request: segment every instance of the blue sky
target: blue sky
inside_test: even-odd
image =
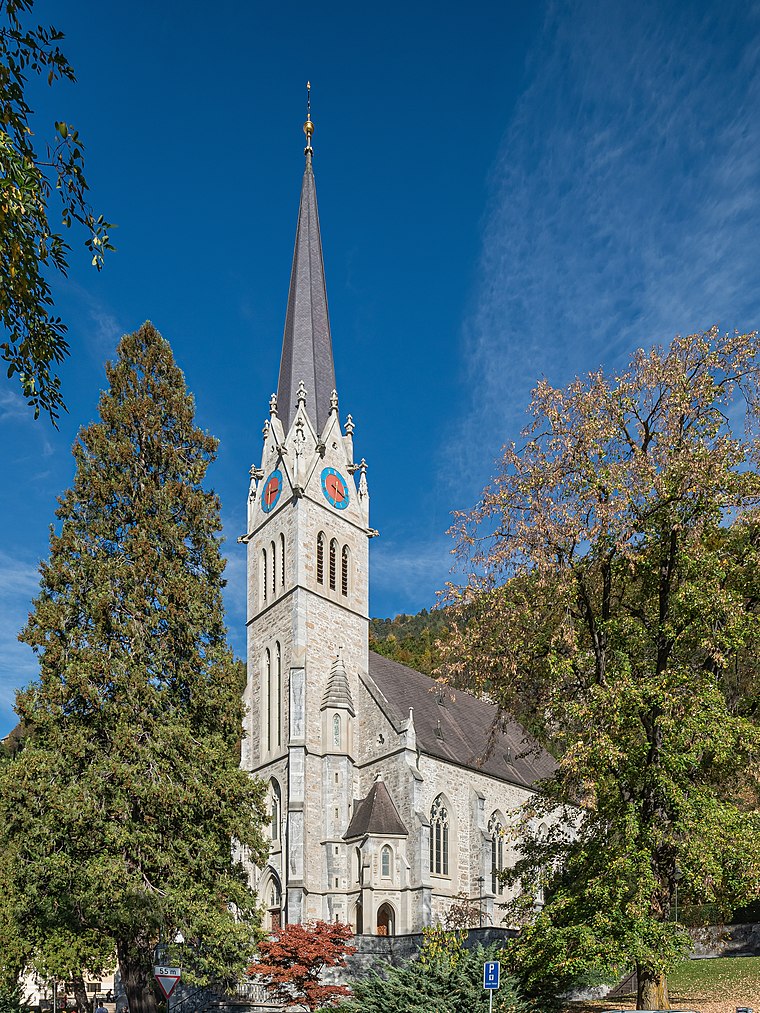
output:
[[[231,641],[242,656],[244,645],[244,561],[235,539],[244,526],[248,466],[260,457],[261,428],[276,381],[303,160],[304,84],[312,79],[315,162],[341,412],[354,414],[356,452],[368,460],[373,524],[371,613],[380,617],[431,606],[450,573],[450,511],[473,505],[504,442],[517,437],[536,377],[563,385],[579,372],[625,364],[636,347],[715,324],[753,330],[760,321],[760,114],[760,3],[599,2],[355,4],[142,2],[120,5],[84,0],[37,2],[36,18],[62,27],[79,83],[34,91],[41,140],[54,119],[73,121],[85,138],[93,202],[118,226],[117,252],[99,276],[75,243],[69,280],[54,282],[58,309],[69,324],[73,355],[62,371],[69,410],[57,432],[29,415],[11,385],[0,385],[0,451],[5,479],[0,495],[0,735],[11,729],[14,690],[36,675],[31,651],[15,641],[37,587],[37,563],[46,553],[56,498],[72,481],[71,445],[79,428],[94,418],[104,367],[120,336],[150,318],[169,341],[196,397],[198,422],[222,441],[208,481],[221,496],[229,562],[226,600]]]

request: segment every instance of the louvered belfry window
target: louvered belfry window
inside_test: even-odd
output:
[[[324,584],[324,548],[325,538],[324,533],[320,532],[317,537],[316,554],[316,576],[318,584]]]
[[[329,586],[331,590],[336,590],[336,580],[337,576],[336,572],[337,568],[337,555],[338,545],[336,540],[332,539],[330,543],[329,554]]]
[[[349,573],[350,555],[348,546],[344,545],[342,548],[341,559],[341,592],[343,596],[348,596],[349,584]]]

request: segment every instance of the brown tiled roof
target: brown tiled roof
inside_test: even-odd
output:
[[[434,679],[371,651],[369,657],[369,676],[384,698],[379,702],[396,728],[408,718],[409,710],[413,709],[414,727],[420,751],[434,757],[461,765],[530,789],[537,780],[551,775],[556,765],[552,757],[532,740],[517,722],[505,716],[491,739],[498,711],[495,705],[462,691],[440,686]]]
[[[343,839],[348,840],[364,836],[368,834],[374,836],[408,836],[408,831],[401,820],[385,784],[381,781],[376,781],[367,796],[361,800],[355,800],[352,818]]]

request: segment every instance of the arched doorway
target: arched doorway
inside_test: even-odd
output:
[[[379,907],[377,914],[377,935],[390,936],[395,935],[395,914],[391,904],[385,903]]]

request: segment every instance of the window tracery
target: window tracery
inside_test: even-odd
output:
[[[391,878],[392,852],[390,846],[386,845],[382,848],[381,855],[381,876],[387,879]]]
[[[494,894],[503,895],[504,886],[499,874],[504,870],[504,840],[505,830],[499,813],[494,811],[488,823],[487,830],[491,837],[491,890]]]
[[[430,809],[430,870],[432,874],[449,876],[449,813],[442,795],[438,795]]]
[[[273,778],[270,783],[271,801],[271,837],[273,842],[279,841],[280,837],[281,809],[281,790],[276,779]]]

